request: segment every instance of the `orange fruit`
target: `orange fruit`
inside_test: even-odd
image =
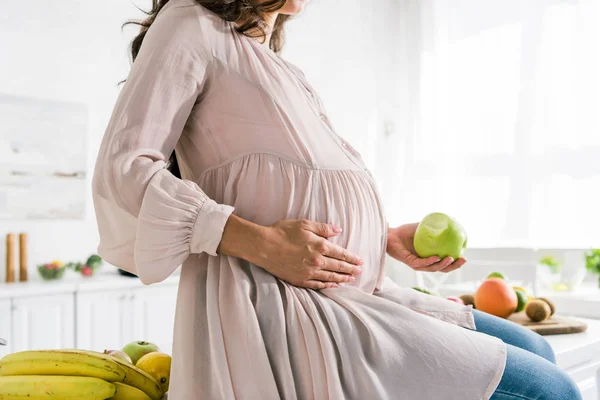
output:
[[[482,283],[477,290],[474,297],[475,308],[479,310],[502,318],[506,318],[512,314],[516,309],[518,304],[518,299],[514,289],[506,283],[503,279],[497,278],[489,278]]]

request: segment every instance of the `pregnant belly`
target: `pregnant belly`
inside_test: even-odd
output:
[[[367,291],[372,291],[377,281],[382,278],[385,252],[386,224],[384,209],[375,183],[367,173],[361,170],[338,170],[316,169],[283,159],[263,154],[252,154],[204,174],[198,183],[207,194],[216,201],[234,206],[236,215],[261,225],[270,225],[280,220],[305,218],[309,220],[338,225],[343,229],[342,233],[328,240],[360,256],[364,261],[363,272],[352,285]]]
[[[340,226],[343,230],[340,235],[330,238],[332,242],[341,246],[360,256],[364,261],[363,272],[352,285],[371,292],[383,274],[383,268],[385,257],[385,238],[387,234],[385,216],[379,195],[375,185],[368,175],[360,171],[342,170],[344,171],[320,170],[315,172],[312,183],[312,191],[306,200],[309,205],[305,213],[307,219],[326,222]]]

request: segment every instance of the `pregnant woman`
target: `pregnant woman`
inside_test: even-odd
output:
[[[575,384],[554,365],[554,355],[543,338],[504,320],[475,312],[472,308],[398,286],[385,276],[384,264],[386,253],[417,270],[451,272],[466,261],[415,257],[411,244],[416,224],[389,228],[376,183],[359,153],[334,131],[320,98],[299,69],[279,57],[285,20],[303,9],[305,0],[159,0],[132,45],[134,63],[118,99],[99,150],[93,180],[93,197],[101,239],[98,251],[109,263],[138,275],[146,285],[162,281],[182,264],[175,325],[170,400],[381,399],[547,399],[574,400],[580,397]]]

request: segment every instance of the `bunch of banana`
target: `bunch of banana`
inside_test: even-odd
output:
[[[99,378],[75,376],[48,376],[29,375],[25,376],[4,376],[0,377],[0,399],[4,400],[31,399],[29,400],[56,399],[76,399],[103,400],[113,397],[116,391],[115,385]]]
[[[32,400],[36,399],[61,398],[69,399],[70,397],[54,393],[66,393],[69,388],[77,395],[71,398],[100,399],[112,398],[116,399],[147,400],[158,400],[162,397],[163,393],[158,382],[148,374],[123,360],[102,353],[82,350],[41,350],[39,351],[26,351],[9,354],[0,360],[0,400],[8,400],[26,398]],[[110,386],[103,386],[112,391],[109,395],[102,397],[94,397],[86,387],[91,387],[100,394],[99,388],[90,383],[98,381]],[[46,390],[41,390],[39,385],[33,385],[33,381],[46,382]],[[19,395],[23,391],[31,390],[28,396]],[[20,391],[14,392],[15,385],[21,387]],[[82,382],[76,378],[88,378]],[[44,380],[35,379],[43,376]],[[83,397],[80,393],[86,393]],[[106,393],[102,392],[99,396]]]
[[[116,391],[114,395],[111,399],[114,400],[150,400],[150,398],[142,391],[136,388],[119,382],[114,383]]]

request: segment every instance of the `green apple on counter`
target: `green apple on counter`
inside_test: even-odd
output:
[[[419,257],[424,258],[433,256],[437,256],[443,259],[448,256],[452,257],[455,260],[462,256],[467,244],[467,235],[464,229],[454,218],[442,213],[431,213],[424,217],[417,227],[414,237],[414,248]]]
[[[121,351],[125,353],[130,357],[133,364],[136,365],[139,359],[145,355],[154,352],[159,352],[160,350],[157,345],[149,342],[141,341],[135,341],[130,343],[123,347]]]

